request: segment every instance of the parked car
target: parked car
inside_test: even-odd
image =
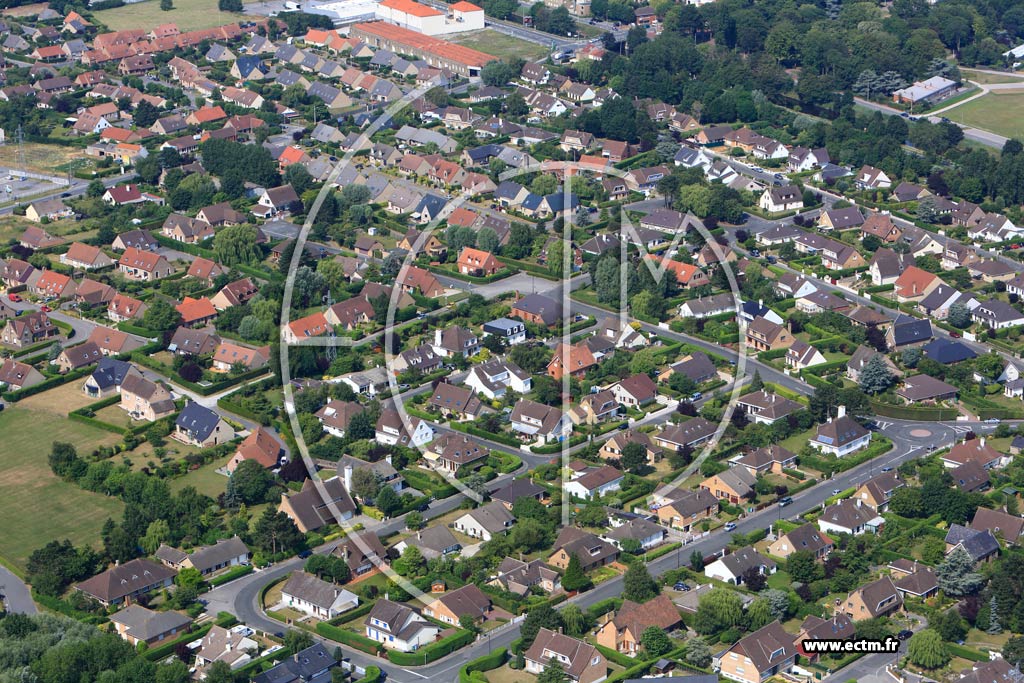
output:
[[[727,522],[724,526],[724,530],[728,532],[735,530],[737,525],[733,522]]]
[[[893,467],[889,466],[886,466],[881,469],[882,472],[889,472],[893,470]]]
[[[785,496],[779,500],[779,506],[784,507],[790,505],[793,501],[792,496]]]
[[[899,631],[897,635],[897,639],[904,640],[908,639],[913,636],[913,631],[908,629],[904,629]]]
[[[839,495],[841,492],[841,490],[839,489],[833,489],[832,491],[832,495]]]
[[[678,582],[674,584],[673,589],[679,591],[686,592],[690,590],[690,588],[687,583],[682,582]]]
[[[14,293],[9,293],[8,295],[8,299],[12,302],[21,302],[22,298],[18,294]]]
[[[961,338],[962,335],[960,333],[951,331],[949,334],[950,337],[955,338]]]
[[[690,400],[691,402],[694,401],[700,400],[702,397],[702,393],[700,392],[695,392],[691,395]]]
[[[52,308],[47,305],[44,305],[39,309],[43,312],[47,312],[47,313],[52,311]]]

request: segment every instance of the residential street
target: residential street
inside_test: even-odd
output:
[[[28,586],[5,567],[0,566],[0,599],[7,611],[29,615],[38,613],[38,609],[32,600]]]

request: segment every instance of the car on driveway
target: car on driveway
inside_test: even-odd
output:
[[[18,294],[14,293],[9,293],[8,295],[8,299],[12,302],[20,302],[23,300],[22,299]]]
[[[897,638],[901,640],[905,640],[913,636],[913,631],[906,629],[900,630],[897,635]]]

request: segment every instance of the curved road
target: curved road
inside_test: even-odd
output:
[[[39,611],[32,599],[28,586],[9,570],[5,567],[0,566],[0,596],[7,611],[30,615],[35,614]]]

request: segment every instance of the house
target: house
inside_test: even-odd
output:
[[[125,277],[132,280],[151,281],[167,277],[174,273],[174,268],[163,256],[149,251],[142,251],[134,247],[127,247],[118,262],[120,271]]]
[[[210,299],[215,309],[222,311],[234,306],[245,304],[259,292],[259,288],[251,278],[242,278],[226,285]]]
[[[225,467],[229,473],[234,471],[240,463],[246,460],[253,460],[265,468],[270,469],[275,468],[280,463],[282,452],[282,447],[280,443],[271,432],[261,426],[257,426],[238,446],[234,455]]]
[[[746,326],[746,340],[748,345],[757,351],[771,351],[781,349],[787,349],[792,346],[795,339],[790,331],[781,325],[761,317],[757,317]]]
[[[708,285],[710,280],[705,272],[693,264],[689,264],[661,257],[654,254],[647,254],[645,258],[659,265],[655,266],[660,267],[674,274],[677,282],[687,288],[695,288]],[[659,242],[661,233],[657,233]]]
[[[170,393],[164,386],[150,381],[136,373],[128,373],[123,377],[120,387],[120,407],[128,412],[133,419],[147,420],[151,422],[173,413],[176,409]]]
[[[761,209],[767,212],[772,213],[801,210],[804,205],[802,191],[797,187],[790,184],[785,186],[772,186],[766,189],[761,196],[758,204]]]
[[[745,466],[734,466],[710,477],[701,482],[699,487],[712,493],[716,498],[725,500],[734,505],[738,504],[753,495],[756,478]]]
[[[923,344],[932,338],[932,328],[929,320],[916,318],[900,313],[886,333],[886,342],[891,350]]]
[[[778,621],[773,622],[746,636],[714,657],[713,664],[720,676],[741,683],[760,683],[780,673],[788,672],[793,668],[797,651],[794,637],[787,633]]]
[[[773,574],[777,569],[776,563],[748,546],[726,555],[705,566],[704,571],[705,576],[732,584],[741,585],[744,581],[744,575],[754,570],[763,576]]]
[[[938,580],[932,568],[925,566],[917,566],[916,561],[911,564],[912,572],[901,577],[899,572],[893,570],[894,584],[904,599],[910,596],[924,599],[937,595],[939,587]],[[891,570],[894,566],[895,562],[889,565]]]
[[[97,363],[104,356],[98,347],[94,342],[87,341],[83,343],[72,347],[64,348],[55,360],[54,363],[62,374]]]
[[[565,527],[560,530],[554,544],[554,552],[548,557],[547,564],[554,566],[563,571],[567,568],[571,558],[574,554],[579,560],[583,571],[589,571],[598,567],[610,564],[617,560],[619,551],[616,547],[592,534],[574,527]]]
[[[600,683],[607,678],[607,663],[605,657],[593,646],[581,640],[541,627],[533,643],[524,655],[526,672],[535,675],[540,675],[552,660],[558,663],[564,672],[567,679],[573,683]]]
[[[549,594],[561,589],[560,578],[559,574],[545,565],[541,559],[535,559],[528,562],[509,557],[502,560],[493,579],[487,584],[520,596],[525,596],[535,586],[544,592]]]
[[[653,402],[658,396],[657,384],[647,374],[637,374],[626,378],[612,385],[609,389],[617,402],[627,407],[639,407]]]
[[[301,491],[297,492],[287,491],[282,494],[278,510],[290,517],[302,533],[316,530],[327,524],[338,524],[352,517],[355,511],[355,505],[344,486],[341,478],[337,476],[315,482],[307,478],[303,483]]]
[[[803,410],[803,405],[762,389],[742,396],[738,398],[737,404],[748,416],[754,423],[765,424],[771,424],[799,410]]]
[[[331,554],[345,560],[353,577],[360,577],[373,571],[378,567],[389,563],[387,552],[376,533],[368,531],[349,533],[342,542],[335,547]]]
[[[29,292],[43,298],[48,301],[56,299],[60,300],[72,297],[76,289],[76,283],[70,276],[49,270],[44,270],[34,283],[30,283]]]
[[[60,198],[51,198],[30,203],[26,208],[25,217],[37,223],[41,222],[44,218],[50,221],[54,221],[74,216],[74,212],[71,208],[66,206]],[[55,244],[60,244],[62,240],[51,237]],[[53,246],[53,244],[48,244],[45,246]],[[41,247],[29,247],[32,248],[43,248]]]
[[[190,400],[182,410],[177,419],[171,437],[184,443],[200,447],[205,447],[228,442],[235,437],[234,430],[216,412]]]
[[[373,462],[369,462],[346,454],[339,459],[336,468],[337,473],[342,476],[346,490],[352,493],[352,477],[354,472],[358,470],[369,470],[381,486],[387,486],[393,489],[396,493],[400,493],[406,486],[405,480],[391,464],[389,456]],[[355,495],[362,502],[367,502],[372,505],[372,497],[367,497],[365,501],[361,496]]]
[[[215,624],[201,640],[197,650],[195,663],[198,671],[210,666],[215,662],[222,662],[227,665],[233,670],[239,669],[253,660],[249,652],[258,651],[260,646],[256,641],[246,635],[247,630],[234,628],[230,630]]]
[[[786,352],[785,360],[788,367],[795,370],[799,370],[826,363],[827,359],[817,348],[799,339],[795,339],[792,345]]]
[[[435,298],[444,295],[445,289],[430,272],[416,266],[403,267],[397,276],[396,281],[401,290],[405,292],[415,292],[427,298]]]
[[[1000,545],[990,529],[977,530],[954,523],[950,525],[945,540],[947,556],[959,548],[965,551],[975,563],[989,561],[997,556]]]
[[[492,400],[502,398],[508,389],[520,394],[525,394],[532,390],[532,379],[530,375],[510,361],[495,358],[478,365],[472,366],[464,382],[468,386]]]
[[[553,355],[547,366],[546,374],[552,378],[560,381],[568,367],[568,374],[577,378],[582,378],[589,369],[597,365],[597,360],[589,347],[585,342],[569,345],[560,342],[556,348]]]
[[[787,162],[787,167],[790,172],[797,172],[808,171],[825,165],[830,162],[830,156],[825,148],[810,149],[798,146],[792,148],[789,152]]]
[[[961,267],[966,267],[980,259],[974,249],[959,242],[950,240],[946,244],[941,259],[941,265],[944,270],[952,270]]]
[[[904,487],[904,483],[895,472],[884,472],[868,480],[859,486],[851,498],[873,508],[880,513],[886,510],[894,492],[898,489]]]
[[[663,527],[642,517],[634,517],[619,524],[603,535],[604,539],[612,543],[622,550],[626,541],[637,542],[639,548],[645,551],[652,549],[666,540],[667,532]]]
[[[680,306],[679,311],[680,317],[705,318],[729,312],[735,312],[737,307],[736,301],[733,295],[728,293],[724,293],[684,301]]]
[[[716,425],[701,417],[694,417],[682,423],[662,427],[660,431],[654,434],[655,443],[662,448],[674,451],[680,451],[687,447],[692,448],[712,438],[717,429]]]
[[[448,433],[436,439],[424,453],[424,458],[428,461],[433,463],[435,468],[444,473],[455,474],[462,468],[474,468],[480,466],[489,455],[490,451],[468,436],[456,433]]]
[[[909,266],[904,271],[894,282],[894,289],[897,299],[901,304],[913,301],[920,301],[943,283],[937,276],[914,266]]]
[[[139,230],[132,230],[119,234],[113,241],[111,248],[116,251],[125,251],[130,248],[134,248],[138,250],[154,252],[159,248],[159,244],[149,231]]]
[[[834,640],[845,640],[852,639],[855,635],[855,630],[852,620],[843,614],[837,613],[826,619],[813,615],[807,616],[802,623],[796,638],[796,644],[801,652],[807,652],[803,647],[804,641]],[[806,653],[805,656],[812,662],[818,661],[820,655],[816,653]]]
[[[730,459],[731,463],[744,466],[753,477],[765,474],[783,474],[785,469],[796,469],[796,455],[790,451],[776,444],[772,444],[768,446],[755,449],[745,454]]]
[[[477,585],[471,583],[440,596],[424,607],[423,611],[424,615],[451,625],[460,625],[463,617],[467,617],[475,623],[479,623],[485,620],[488,613],[491,609],[491,601]]]
[[[184,355],[203,356],[214,353],[216,349],[221,343],[220,337],[208,329],[192,329],[180,325],[175,332],[168,346],[168,350],[177,355]]]
[[[895,224],[892,220],[890,215],[882,213],[871,213],[864,221],[860,227],[862,240],[868,236],[872,236],[887,244],[899,242],[902,236],[902,231]]]
[[[1024,314],[1009,304],[997,299],[993,299],[980,304],[971,311],[972,320],[994,330],[1017,326],[1024,325]]]
[[[852,591],[838,610],[855,622],[889,615],[901,609],[903,602],[902,596],[888,575]]]
[[[348,590],[341,589],[335,584],[324,581],[317,577],[304,571],[293,571],[281,589],[281,606],[299,611],[317,619],[328,620],[357,607],[360,599]]]
[[[45,377],[31,365],[8,358],[0,362],[0,389],[7,391],[14,391],[27,388],[45,381]]]
[[[205,296],[199,299],[185,296],[182,302],[175,306],[175,310],[180,314],[182,325],[189,327],[197,327],[204,326],[213,321],[217,317],[218,312],[209,299]]]
[[[828,556],[834,547],[833,541],[810,522],[779,536],[769,544],[768,551],[770,555],[785,559],[795,552],[802,551],[811,552],[816,560],[822,560]]]
[[[411,652],[433,642],[440,632],[440,628],[427,620],[412,607],[385,599],[378,599],[364,621],[366,637],[382,644],[385,648],[405,652]]]
[[[879,248],[875,252],[869,266],[869,272],[874,286],[894,284],[903,273],[914,262],[911,254],[900,254],[889,248]],[[940,288],[946,286],[940,284]]]
[[[114,261],[97,247],[84,244],[79,242],[75,242],[69,247],[68,251],[60,256],[60,262],[75,269],[88,270],[105,268],[113,265]]]
[[[438,525],[429,527],[417,532],[414,536],[406,539],[396,544],[393,549],[396,554],[401,555],[407,547],[411,545],[419,548],[424,558],[428,560],[446,556],[460,551],[463,547],[447,527]]]
[[[690,490],[677,488],[670,485],[666,485],[654,491],[651,509],[658,517],[659,522],[667,526],[687,533],[694,529],[696,524],[717,514],[720,506],[719,500],[705,489]]]
[[[188,568],[196,569],[202,576],[210,575],[228,567],[237,566],[248,564],[251,552],[237,535],[230,538],[218,540],[215,544],[194,549],[190,554],[175,548],[162,544],[153,555],[165,565],[177,571]]]
[[[461,420],[472,419],[476,417],[482,412],[483,406],[472,390],[443,382],[439,382],[427,403],[427,407],[437,409],[443,415]]]
[[[717,371],[714,364],[706,353],[699,351],[694,351],[681,359],[658,377],[659,381],[667,381],[671,374],[678,373],[684,375],[697,385],[709,381],[717,376]]]
[[[549,297],[539,294],[530,294],[519,299],[513,303],[509,315],[534,324],[548,327],[552,327],[562,320],[563,312],[561,303]]]
[[[129,204],[135,204],[149,201],[151,196],[142,193],[137,184],[126,184],[124,185],[119,185],[108,188],[102,196],[103,201],[114,206],[119,206]]]
[[[563,482],[563,491],[567,494],[581,499],[588,500],[599,497],[620,489],[624,478],[624,473],[613,467],[606,465],[599,467],[590,467],[576,461],[581,465],[580,469],[573,469],[574,463],[570,463],[571,477],[569,481]]]
[[[840,457],[867,447],[871,439],[871,432],[866,429],[855,420],[846,415],[845,406],[840,405],[838,409],[838,416],[834,419],[830,417],[826,424],[818,426],[816,436],[808,442],[810,446],[822,452],[827,453]]]
[[[55,338],[60,336],[60,330],[49,318],[46,313],[40,311],[27,313],[15,318],[8,319],[0,334],[0,343],[10,347],[19,348],[28,347],[46,340]]]
[[[485,277],[493,275],[504,266],[489,252],[469,247],[464,247],[458,258],[457,263],[458,271],[462,274],[477,277]]]
[[[265,218],[280,216],[287,213],[301,201],[292,186],[287,184],[273,188],[264,189],[260,195],[256,205],[252,210],[255,215]]]
[[[876,518],[876,511],[863,503],[860,499],[849,498],[825,507],[817,520],[818,527],[822,532],[836,534],[861,535],[867,531],[871,522]]]
[[[978,508],[970,524],[970,528],[979,531],[987,531],[997,538],[1003,540],[1006,544],[1018,545],[1021,536],[1024,532],[1024,519],[1017,515],[1012,515],[1002,511],[985,508]]]
[[[122,383],[129,374],[139,375],[130,363],[107,357],[101,359],[92,373],[83,384],[83,390],[90,398],[103,398],[120,392]],[[0,369],[0,384],[5,383],[4,376],[9,376],[6,371],[7,362]],[[42,380],[42,375],[37,373],[39,378],[35,383]],[[31,366],[24,366],[34,371]],[[7,361],[12,364],[16,361]]]
[[[119,636],[131,645],[138,647],[140,643],[150,647],[172,640],[187,631],[192,622],[192,618],[175,611],[153,611],[139,605],[130,605],[111,616],[110,620]]]
[[[679,627],[682,621],[679,611],[667,594],[662,594],[644,603],[637,603],[630,600],[624,600],[614,617],[606,622],[597,630],[596,643],[601,646],[629,656],[636,656],[641,650],[640,638],[646,629],[653,627],[665,632],[670,632]]]
[[[527,399],[520,399],[514,407],[510,417],[510,422],[514,431],[526,437],[531,437],[544,443],[561,441],[572,432],[572,423],[566,414],[556,407],[544,405]]]
[[[879,169],[865,164],[856,174],[855,183],[858,189],[888,189],[892,187],[892,180],[889,176]]]
[[[922,352],[926,357],[944,365],[950,365],[977,357],[977,352],[961,342],[942,338],[937,338],[922,347]]]
[[[979,439],[966,440],[955,444],[946,453],[941,456],[941,460],[947,469],[954,468],[969,462],[974,462],[987,470],[1003,466],[1008,460],[1004,455],[988,444],[986,436]]]
[[[115,566],[75,585],[75,589],[98,601],[105,606],[118,605],[157,589],[170,587],[177,572],[160,564],[144,558],[139,558]]]
[[[284,659],[279,663],[252,678],[253,683],[313,683],[329,680],[332,676],[331,669],[339,663],[323,643],[316,643]]]
[[[621,458],[623,450],[626,446],[632,443],[638,444],[643,448],[648,460],[652,464],[661,457],[662,449],[654,444],[650,437],[644,432],[637,430],[630,429],[613,435],[603,443],[598,453],[599,457],[606,459],[616,459]]]
[[[928,375],[921,374],[905,378],[901,387],[897,389],[897,395],[910,404],[922,402],[934,403],[955,398],[958,390],[953,386]]]
[[[247,371],[263,367],[268,364],[270,357],[270,347],[266,346],[258,348],[252,348],[229,342],[223,342],[217,347],[212,360],[212,369],[216,372],[230,372],[236,368],[242,368]]]
[[[333,333],[333,328],[331,327],[324,314],[320,312],[317,312],[291,322],[285,327],[283,335],[285,341],[293,344],[302,339],[315,337]]]
[[[452,528],[473,538],[479,538],[485,541],[489,541],[497,535],[506,533],[509,528],[514,524],[515,519],[509,510],[500,502],[493,501],[478,508],[471,510],[454,520]]]

